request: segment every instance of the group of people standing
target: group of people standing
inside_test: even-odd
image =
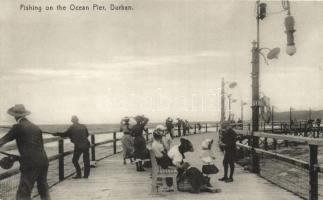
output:
[[[133,118],[126,117],[121,120],[120,131],[121,131],[125,134],[124,135],[121,140],[122,145],[123,149],[123,160],[125,165],[126,163],[126,159],[128,158],[133,162],[132,157],[135,161],[136,165],[136,170],[139,171],[145,171],[143,165],[143,163],[147,160],[149,160],[149,151],[147,148],[146,141],[144,137],[144,132],[148,132],[149,131],[145,127],[149,120],[148,118],[142,115],[141,116],[137,116]]]
[[[219,189],[214,189],[210,182],[210,177],[203,173],[203,171],[190,165],[190,163],[185,160],[185,153],[194,151],[193,145],[189,140],[182,137],[180,139],[180,143],[176,145],[171,145],[173,142],[174,125],[171,118],[167,118],[165,122],[165,126],[161,125],[156,126],[153,132],[153,137],[151,141],[146,143],[143,132],[148,130],[144,127],[148,123],[148,118],[142,116],[138,116],[134,118],[127,117],[121,120],[121,129],[124,133],[122,140],[124,165],[129,157],[132,163],[132,158],[136,160],[136,167],[137,171],[144,171],[142,164],[143,160],[148,160],[150,156],[148,148],[153,151],[158,165],[163,169],[176,168],[178,172],[177,179],[177,185],[186,185],[183,183],[188,182],[189,188],[181,187],[182,191],[188,191],[193,193],[208,192],[219,192]],[[235,134],[229,125],[224,131],[223,129],[223,137],[220,146],[223,147],[225,154],[223,162],[224,168],[224,177],[220,179],[220,181],[233,182],[234,163],[236,147],[235,146]],[[207,139],[202,142],[200,149],[200,158],[204,165],[210,165],[214,164],[215,155],[212,149],[213,139]],[[230,167],[230,174],[228,177],[228,167]],[[171,179],[166,179],[166,182],[173,180]]]
[[[9,109],[7,113],[15,118],[17,123],[0,139],[0,147],[9,142],[15,139],[20,156],[18,157],[20,164],[20,169],[21,173],[20,180],[16,196],[16,200],[30,200],[32,191],[36,182],[37,184],[38,192],[42,200],[50,200],[50,196],[48,187],[47,178],[49,162],[44,146],[43,138],[41,129],[26,118],[31,112],[25,109],[24,104],[17,104]],[[90,166],[89,151],[90,143],[88,139],[89,134],[86,126],[79,123],[79,120],[77,116],[72,116],[71,120],[73,124],[64,132],[60,133],[52,133],[53,136],[69,137],[74,145],[74,152],[72,160],[76,170],[76,176],[72,178],[82,178],[81,168],[78,162],[79,158],[83,153],[84,169],[84,174],[83,178],[88,178],[90,173]]]
[[[8,114],[14,117],[17,122],[0,140],[0,147],[13,140],[16,140],[17,145],[20,156],[19,157],[21,175],[16,197],[19,200],[31,199],[31,193],[35,183],[37,183],[38,192],[42,200],[49,200],[50,198],[47,181],[47,176],[49,163],[44,146],[42,131],[39,127],[31,122],[25,117],[32,112],[25,109],[24,105],[18,104],[8,109]],[[174,129],[174,125],[170,117],[165,122],[166,127],[162,125],[158,125],[154,130],[150,148],[154,153],[158,164],[163,168],[176,167],[178,173],[177,180],[179,185],[185,181],[189,183],[189,191],[193,193],[198,193],[202,191],[211,192],[219,192],[219,190],[214,189],[210,183],[210,178],[204,174],[200,169],[191,166],[185,159],[185,153],[194,151],[192,143],[188,140],[184,138],[180,138],[180,143],[176,145],[171,146]],[[146,127],[149,119],[142,115],[131,118],[127,117],[121,120],[121,130],[124,134],[121,140],[123,148],[124,165],[128,157],[133,162],[132,158],[136,161],[136,171],[144,171],[144,162],[150,160],[150,156],[146,141],[144,137],[144,132],[149,132]],[[79,122],[78,116],[72,116],[71,120],[72,124],[65,132],[50,133],[55,136],[69,137],[74,146],[74,152],[72,160],[76,170],[76,174],[73,178],[77,179],[84,178],[88,178],[90,174],[90,162],[89,153],[90,143],[88,139],[89,133],[87,127]],[[235,149],[235,133],[228,124],[223,134],[221,146],[225,152],[223,161],[224,169],[224,177],[218,180],[229,182],[233,181]],[[201,159],[204,164],[209,165],[215,158],[211,150],[213,140],[208,139],[201,144]],[[78,162],[81,155],[83,155],[84,167],[84,175],[82,176],[81,168]],[[230,165],[230,176],[228,176],[228,168]],[[190,126],[185,122],[185,128]],[[178,124],[183,124],[178,121]]]

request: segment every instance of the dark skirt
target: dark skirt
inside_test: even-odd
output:
[[[186,172],[181,174],[179,178],[179,182],[185,182],[187,179],[190,184],[193,190],[196,191],[201,189],[201,187],[207,183],[207,177],[204,176],[202,172],[198,169],[194,167],[192,167],[187,170],[186,171]]]
[[[146,142],[145,138],[141,135],[142,136],[136,136],[134,140],[134,151],[133,155],[135,159],[140,159],[144,160],[145,159],[149,159],[149,151],[146,146]]]

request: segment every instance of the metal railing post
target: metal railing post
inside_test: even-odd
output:
[[[91,149],[91,153],[92,161],[95,161],[96,160],[95,151],[95,135],[91,135],[91,146],[92,144]]]
[[[58,167],[59,173],[59,181],[60,181],[64,180],[65,176],[64,178],[64,139],[62,138],[61,137],[58,141],[58,145],[59,161],[58,159],[59,163],[59,169]]]
[[[309,145],[310,151],[309,176],[309,182],[310,186],[309,195],[309,200],[318,200],[318,172],[316,166],[317,168],[318,162],[317,154],[318,152],[318,147],[315,145]]]
[[[264,140],[264,148],[267,152],[268,148],[268,142],[266,137]]]
[[[113,132],[113,154],[116,154],[116,132]]]

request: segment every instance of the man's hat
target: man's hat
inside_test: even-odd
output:
[[[74,122],[74,123],[79,121],[78,117],[75,115],[74,114],[71,118],[71,121]]]
[[[23,104],[16,104],[15,106],[10,108],[11,109],[8,109],[7,113],[12,116],[17,117],[23,117],[28,115],[32,113],[30,111],[26,110]]]

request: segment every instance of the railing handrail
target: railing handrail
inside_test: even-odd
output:
[[[262,137],[276,139],[283,140],[287,140],[293,142],[302,142],[307,144],[319,146],[323,146],[323,139],[321,138],[313,138],[297,136],[289,135],[277,134],[269,133],[258,131],[254,132],[252,136],[252,132],[248,130],[241,130],[235,129],[235,133],[236,132],[241,135],[250,136]]]
[[[98,132],[91,132],[90,134],[91,136],[95,135],[108,134],[112,134],[114,135],[113,139],[109,139],[98,142],[90,145],[90,149],[100,145],[111,143],[115,143],[121,140],[121,139],[116,137],[116,133],[121,131],[112,131],[114,132],[106,131],[100,131]],[[4,179],[19,173],[20,172],[18,168],[13,168],[15,169],[10,169],[2,173],[0,173],[0,180]],[[64,151],[66,152],[56,154],[49,157],[48,158],[49,161],[57,160],[58,159],[62,156],[64,157],[73,153],[73,149],[68,151]],[[44,144],[50,143],[52,142],[63,141],[69,138],[63,138],[59,136],[52,136],[54,137],[44,139]],[[1,150],[6,151],[17,149],[16,144],[11,144],[5,146],[1,148]],[[208,126],[206,123],[202,128],[215,127],[219,127],[216,125],[212,126]],[[147,132],[149,133],[144,133],[145,138],[146,137],[152,134],[151,132]]]

